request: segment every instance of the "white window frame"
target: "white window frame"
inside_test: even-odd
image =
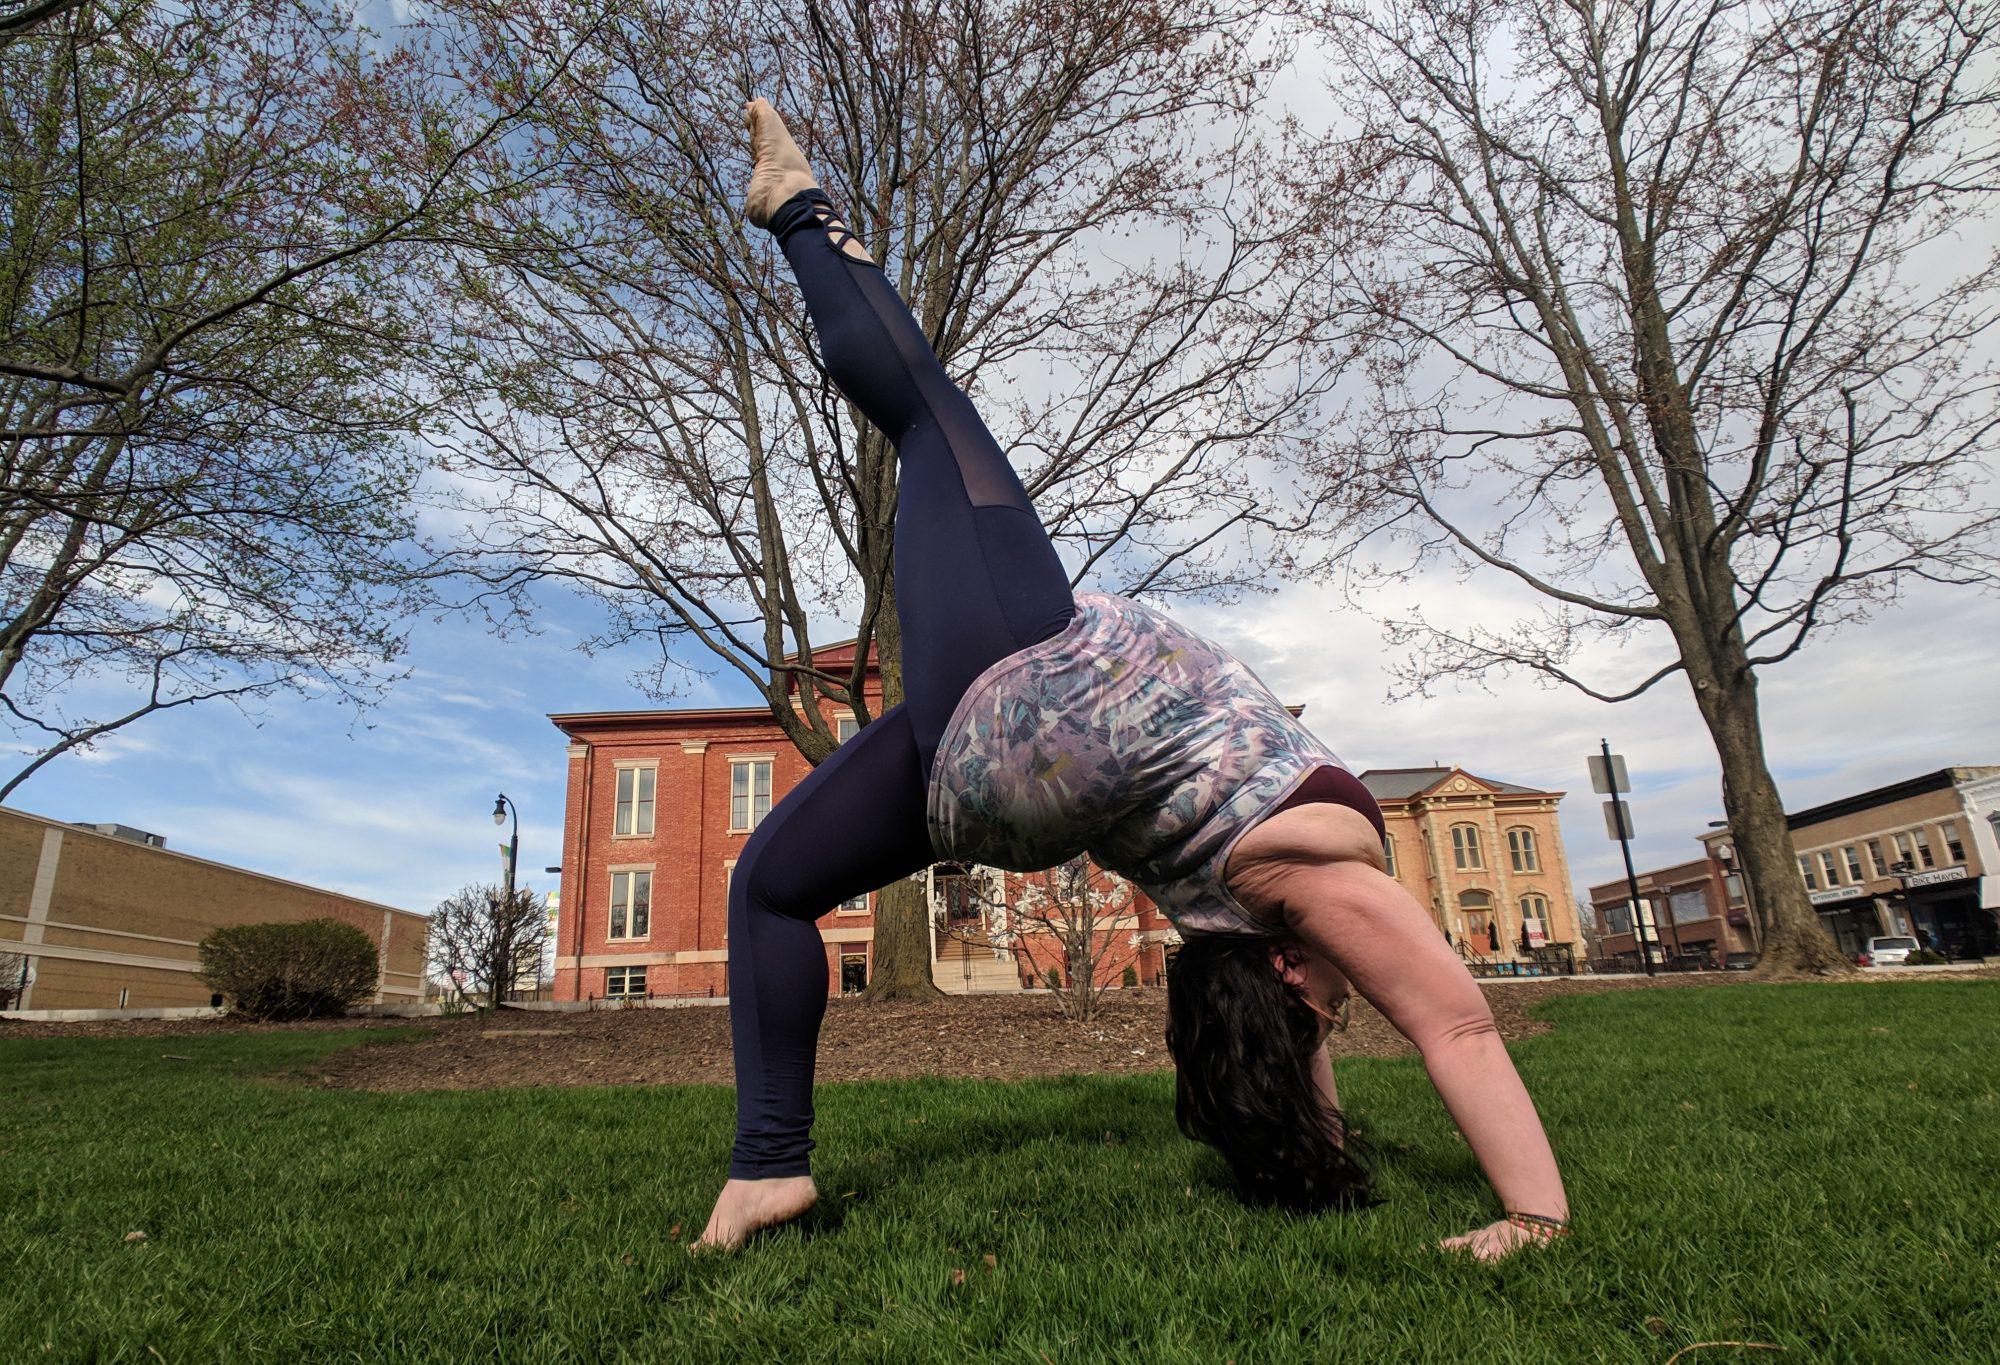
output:
[[[636,999],[645,998],[648,987],[648,971],[645,963],[606,968],[606,999]],[[631,981],[633,972],[638,974],[638,990],[632,990]],[[623,989],[613,990],[614,974],[620,981]]]
[[[1528,826],[1512,826],[1506,832],[1511,865],[1513,872],[1521,874],[1535,874],[1540,873],[1539,854],[1534,830]]]
[[[1807,891],[1814,891],[1819,889],[1817,878],[1810,855],[1804,854],[1799,854],[1796,859]]]
[[[610,889],[607,904],[607,942],[628,943],[642,943],[650,940],[650,931],[653,920],[653,885],[655,866],[650,864],[609,867]],[[641,875],[646,878],[647,933],[639,935],[631,934],[632,879]],[[619,908],[620,878],[629,879],[625,888],[626,933],[621,935],[610,932],[616,923],[615,916]]]
[[[872,893],[864,893],[849,900],[838,904],[835,908],[835,913],[841,915],[857,915],[869,913]]]
[[[1461,822],[1450,826],[1455,870],[1484,870],[1483,857],[1477,823]],[[1461,840],[1461,831],[1466,837]]]
[[[726,944],[728,940],[729,897],[733,886],[733,872],[738,860],[734,858],[723,859],[723,867],[725,879],[724,911],[722,933],[722,941]]]
[[[653,837],[656,826],[658,787],[658,760],[627,760],[614,763],[614,816],[613,839],[648,839]],[[650,775],[654,789],[651,800],[641,800],[642,773]],[[632,798],[629,803],[623,799],[621,790],[627,772],[632,773]],[[643,806],[645,814],[644,827],[639,829],[638,813]],[[632,829],[621,828],[630,814]]]
[[[1884,854],[1881,838],[1876,837],[1865,839],[1865,847],[1876,878],[1884,878],[1889,876],[1889,864]]]
[[[1931,869],[1937,865],[1925,828],[1921,825],[1911,829],[1910,834],[1916,850],[1921,869]]]
[[[1858,848],[1853,843],[1842,847],[1841,852],[1850,882],[1855,885],[1859,885],[1866,880]]]
[[[750,833],[761,820],[766,817],[775,801],[775,753],[750,755],[729,755],[730,780],[727,817],[729,834]],[[751,772],[746,784],[746,817],[750,823],[742,825],[736,824],[736,773],[741,768],[749,768]],[[761,813],[757,811],[756,782],[756,768],[760,765],[766,770],[765,807]]]
[[[1386,834],[1383,842],[1386,874],[1393,878],[1399,876],[1398,869],[1395,835],[1391,834]]]
[[[860,727],[858,720],[851,714],[835,717],[835,732],[836,744],[843,744],[852,738]]]
[[[1951,864],[1962,864],[1966,861],[1963,843],[1957,832],[1958,822],[1954,819],[1939,821],[1938,828],[1941,842],[1946,856]]]
[[[1821,871],[1828,887],[1832,889],[1841,885],[1839,861],[1833,849],[1821,849],[1817,855]]]

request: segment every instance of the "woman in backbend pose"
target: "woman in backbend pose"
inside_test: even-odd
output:
[[[1489,1259],[1565,1231],[1568,1207],[1552,1150],[1477,986],[1425,913],[1383,869],[1381,815],[1364,787],[1236,658],[1165,616],[1119,596],[1073,591],[1016,473],[880,269],[839,217],[777,114],[760,99],[747,105],[754,165],[745,214],[773,233],[798,278],[829,377],[900,452],[894,551],[906,697],[833,752],[755,828],[736,865],[729,896],[729,979],[739,1114],[728,1179],[698,1246],[737,1247],[749,1232],[799,1216],[817,1199],[809,1173],[815,1052],[828,986],[818,919],[840,903],[946,858],[1027,871],[1085,853],[1148,892],[1186,937],[1170,972],[1168,1041],[1178,1067],[1176,1117],[1183,1131],[1224,1154],[1246,1199],[1311,1210],[1367,1202],[1366,1175],[1350,1150],[1323,1042],[1331,1012],[1353,987],[1421,1050],[1429,1075],[1502,1202],[1503,1219],[1442,1243]]]

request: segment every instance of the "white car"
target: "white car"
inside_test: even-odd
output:
[[[1863,965],[1881,966],[1904,965],[1909,955],[1921,947],[1915,938],[1906,936],[1871,937],[1862,956],[1864,960]]]

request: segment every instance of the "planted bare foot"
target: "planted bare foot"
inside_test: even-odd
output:
[[[718,1251],[739,1249],[751,1232],[792,1220],[809,1210],[817,1202],[817,1190],[810,1176],[727,1180],[704,1232],[690,1247],[690,1254],[703,1249]]]

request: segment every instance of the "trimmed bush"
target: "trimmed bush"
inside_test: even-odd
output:
[[[1947,958],[1941,953],[1927,949],[1920,949],[1909,954],[1905,960],[1905,965],[1943,965],[1947,964]]]
[[[1128,965],[1123,968],[1121,976],[1121,987],[1125,989],[1136,989],[1140,983],[1134,966]]]
[[[231,1012],[262,1020],[279,1021],[335,1016],[375,993],[379,978],[376,946],[366,933],[337,919],[323,918],[299,922],[280,922],[222,927],[200,941],[201,979],[226,998]]]
[[[1052,966],[1044,969],[1043,978],[1046,988],[1052,991],[1061,990],[1061,982],[1057,970]]]

